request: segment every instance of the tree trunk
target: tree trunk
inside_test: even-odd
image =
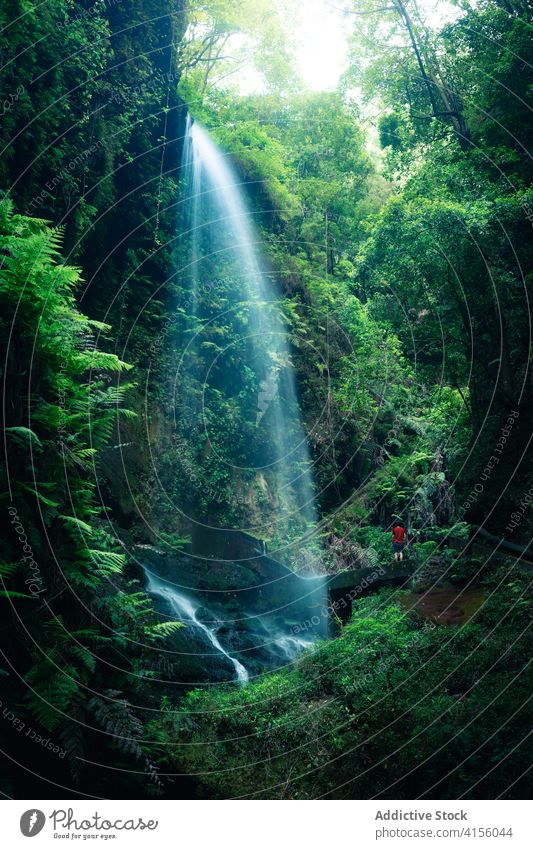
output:
[[[438,80],[436,75],[424,60],[421,47],[420,47],[412,20],[402,0],[392,0],[406,28],[428,95],[434,118],[448,117],[451,121],[461,148],[466,151],[471,148],[470,134],[464,117],[458,105],[458,98],[451,88],[442,81]],[[437,101],[437,92],[445,108],[441,108]]]

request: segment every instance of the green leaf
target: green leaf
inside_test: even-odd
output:
[[[32,441],[36,442],[39,447],[42,447],[42,444],[39,438],[34,431],[26,427],[22,426],[13,426],[5,428],[5,432],[14,436],[26,439]]]

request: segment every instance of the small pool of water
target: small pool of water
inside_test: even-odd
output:
[[[452,587],[438,588],[419,593],[410,593],[401,597],[401,604],[407,610],[414,610],[423,618],[432,620],[437,624],[449,626],[462,625],[469,621],[486,600],[486,592],[480,589],[463,589]]]

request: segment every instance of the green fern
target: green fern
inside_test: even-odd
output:
[[[147,639],[153,641],[170,637],[180,628],[184,627],[184,623],[177,621],[167,621],[149,625],[144,628],[144,632]]]
[[[6,427],[4,430],[5,433],[26,442],[34,443],[34,445],[40,448],[43,446],[37,434],[32,430],[23,426],[13,426],[11,427]]]

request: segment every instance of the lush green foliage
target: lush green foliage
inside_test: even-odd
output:
[[[522,777],[529,692],[525,673],[530,649],[526,587],[520,580],[504,588],[497,579],[482,610],[471,623],[457,630],[422,624],[404,611],[389,591],[359,601],[351,622],[337,640],[324,644],[289,670],[259,679],[242,690],[193,691],[176,710],[164,704],[161,717],[149,727],[149,735],[157,742],[159,755],[171,769],[184,768],[198,775],[203,794],[208,797],[287,798],[413,798],[422,795],[437,798],[494,798]]]
[[[492,564],[482,583],[476,557],[457,557],[474,522],[502,533],[533,481],[528,449],[533,429],[528,290],[532,273],[531,113],[525,106],[531,85],[531,0],[460,1],[455,19],[439,30],[429,27],[412,0],[346,2],[346,27],[351,27],[349,66],[336,92],[304,92],[293,67],[289,2],[53,0],[37,6],[6,0],[0,11],[2,110],[0,182],[0,290],[6,460],[1,499],[8,526],[0,557],[3,644],[1,745],[14,763],[0,786],[7,796],[57,796],[56,784],[116,797],[152,793],[275,798],[358,797],[486,797],[524,794],[524,752],[530,598],[525,577],[508,578],[507,565]],[[191,316],[176,223],[185,109],[208,127],[241,174],[271,273],[277,279],[315,471],[326,565],[343,569],[370,548],[380,564],[390,560],[390,523],[399,513],[408,520],[417,587],[443,576],[459,586],[480,586],[488,599],[468,624],[458,628],[425,627],[389,590],[360,601],[342,634],[293,666],[242,688],[216,687],[188,692],[158,683],[159,647],[180,625],[157,617],[120,540],[156,543],[168,554],[183,550],[189,529],[176,505],[200,518],[235,528],[261,515],[269,543],[283,542],[268,525],[275,508],[252,473],[237,477],[228,470],[237,455],[249,461],[260,448],[248,395],[230,399],[215,387],[228,376],[220,365],[206,403],[211,442],[199,428],[190,452],[176,436],[189,408],[202,403],[201,382],[190,379],[185,397],[173,398],[177,340],[211,321],[196,366],[212,353],[231,348],[248,317],[219,318],[231,301],[234,280],[228,271]],[[263,94],[241,95],[237,78],[243,63],[262,76]],[[64,753],[55,758],[20,732],[20,724],[54,738]],[[372,112],[379,111],[380,156],[362,127]],[[533,522],[525,507],[513,539],[528,544]],[[159,769],[198,776],[185,785],[160,781]],[[254,380],[237,355],[230,363],[243,387]]]
[[[0,47],[3,55],[2,86],[9,104],[2,121],[2,189],[10,192],[20,212],[65,226],[65,253],[83,266],[86,289],[82,297],[92,316],[113,324],[116,342],[123,347],[126,341],[136,361],[164,319],[165,297],[160,296],[171,267],[175,199],[183,128],[182,106],[176,91],[178,76],[176,51],[186,22],[181,0],[171,4],[157,0],[75,2],[56,0],[20,16],[20,2],[9,0],[0,11]],[[141,314],[132,332],[130,316]]]
[[[0,202],[0,287],[2,347],[7,353],[4,377],[7,462],[2,479],[2,509],[9,531],[2,543],[2,622],[18,636],[3,657],[4,711],[13,711],[19,721],[56,734],[74,782],[80,782],[92,737],[100,748],[118,749],[117,755],[152,768],[138,740],[142,726],[127,700],[139,694],[142,645],[167,636],[178,624],[156,622],[148,596],[139,591],[138,582],[124,578],[125,559],[99,500],[94,470],[98,452],[116,434],[118,418],[133,415],[123,406],[128,387],[121,375],[132,367],[97,348],[98,335],[108,333],[109,327],[86,317],[77,309],[74,294],[79,284],[79,270],[63,264],[59,251],[62,235],[39,220],[13,214],[11,201]],[[18,757],[9,723],[5,722],[0,730],[4,747]]]

